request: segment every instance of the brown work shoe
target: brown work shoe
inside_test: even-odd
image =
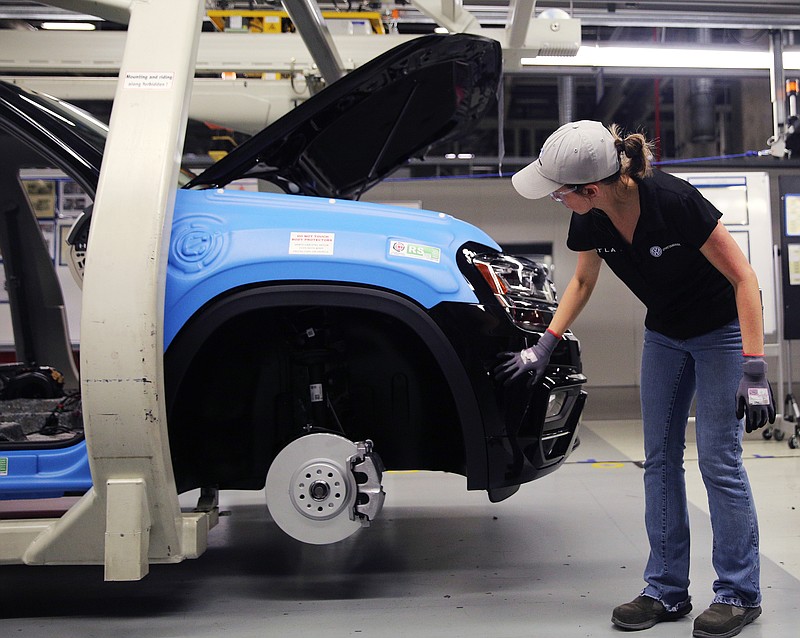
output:
[[[693,638],[730,638],[739,634],[743,628],[757,618],[762,612],[761,607],[741,607],[719,603],[714,603],[694,620]]]
[[[635,600],[616,607],[612,614],[612,623],[621,629],[630,630],[641,630],[650,628],[660,622],[677,620],[690,612],[692,608],[691,604],[687,603],[675,611],[669,611],[661,601],[648,596],[640,595]]]

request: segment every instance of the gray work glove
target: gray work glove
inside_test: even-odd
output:
[[[504,360],[494,368],[495,379],[505,385],[509,385],[513,381],[529,371],[535,372],[529,382],[529,386],[535,384],[542,377],[551,356],[560,339],[552,332],[548,330],[540,338],[534,346],[518,352],[504,352],[498,356]]]
[[[743,365],[743,375],[736,393],[736,414],[738,419],[745,418],[745,428],[748,433],[756,430],[766,425],[767,421],[771,424],[775,422],[776,413],[772,390],[766,376],[767,370],[767,362],[761,357],[747,356]]]

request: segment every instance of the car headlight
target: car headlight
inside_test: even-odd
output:
[[[541,330],[549,324],[555,309],[557,298],[555,287],[549,277],[549,272],[546,266],[523,257],[500,254],[478,254],[471,257],[472,264],[487,283],[495,296],[506,310],[514,323],[523,329]]]

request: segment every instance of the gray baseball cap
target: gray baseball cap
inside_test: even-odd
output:
[[[620,168],[620,161],[611,132],[601,122],[582,120],[565,124],[556,130],[545,142],[537,159],[512,176],[512,183],[517,192],[525,198],[536,199],[544,197],[567,184],[586,184],[602,180],[616,173]]]

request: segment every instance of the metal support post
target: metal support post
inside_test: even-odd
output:
[[[81,381],[86,437],[94,487],[63,516],[43,528],[34,526],[9,530],[0,522],[0,537],[12,534],[21,553],[20,562],[31,564],[105,563],[106,580],[141,579],[151,562],[177,562],[202,552],[215,517],[208,513],[181,514],[169,451],[163,376],[163,304],[169,238],[204,3],[200,0],[131,0],[129,25],[95,202],[83,290]],[[23,551],[25,537],[33,540]]]
[[[773,116],[773,137],[777,140],[781,140],[783,133],[783,127],[786,119],[785,106],[785,76],[783,64],[783,35],[781,30],[775,30],[770,32],[770,51],[772,55],[772,61],[770,67],[770,85]]]
[[[120,479],[111,479],[106,484],[107,494],[105,544],[105,568],[106,580],[137,580],[143,578],[149,571],[148,555],[151,523],[145,482],[141,479],[124,480]]]

